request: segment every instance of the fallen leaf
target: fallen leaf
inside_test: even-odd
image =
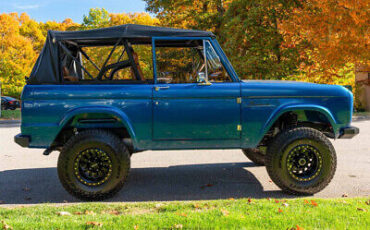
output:
[[[311,200],[311,204],[316,207],[319,205],[313,200]]]
[[[90,225],[100,227],[104,226],[103,225],[102,223],[93,221],[88,221],[90,222],[86,222],[86,225]]]
[[[342,194],[342,197],[348,197],[348,194]]]
[[[3,229],[6,230],[13,230],[13,228],[5,223],[5,221],[1,221],[2,225],[3,225]]]
[[[295,226],[297,227],[293,227],[288,230],[305,230],[297,225]]]
[[[203,189],[207,187],[212,187],[214,185],[212,184],[208,184],[201,186],[201,189]]]
[[[265,198],[269,201],[272,200],[268,197],[269,198]]]
[[[78,215],[82,215],[84,214],[80,212],[76,212],[73,214]]]
[[[370,200],[369,200],[365,202],[365,204],[370,205]]]
[[[357,208],[358,212],[359,211],[367,212],[367,210],[362,208]]]
[[[84,214],[89,215],[95,215],[95,213],[93,211],[85,210]]]
[[[229,215],[229,211],[225,210],[226,209],[221,209],[221,211],[224,216],[228,216]]]
[[[302,228],[298,225],[296,225],[296,230],[305,230]]]
[[[275,203],[279,203],[279,201],[277,200],[275,200]]]
[[[65,211],[62,211],[55,213],[60,216],[69,216],[72,214],[70,213]]]
[[[199,209],[199,204],[193,204],[193,207],[197,209]]]
[[[272,180],[269,180],[270,183],[272,183]]]
[[[288,207],[290,205],[287,203],[282,203],[283,206]]]
[[[178,224],[174,225],[174,228],[178,229],[182,229],[183,227],[183,225],[181,224]]]
[[[176,213],[176,215],[180,216],[187,217],[187,214],[183,213]]]
[[[248,203],[252,203],[252,202],[251,198],[248,198]]]
[[[232,198],[228,198],[228,200],[235,200],[235,199],[231,197]]]
[[[122,213],[116,210],[110,210],[108,213],[108,214],[113,215],[119,215]]]
[[[280,213],[284,212],[283,211],[283,210],[279,208],[278,211]]]

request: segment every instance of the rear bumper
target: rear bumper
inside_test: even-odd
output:
[[[349,127],[348,127],[341,129],[341,130],[339,138],[342,139],[348,139],[352,138],[357,135],[359,134],[359,128],[351,126]]]
[[[23,134],[19,134],[15,136],[14,137],[14,141],[19,145],[23,147],[29,147],[30,140],[30,136],[22,135]]]

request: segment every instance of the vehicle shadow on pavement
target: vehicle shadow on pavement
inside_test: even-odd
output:
[[[255,176],[247,170],[250,167],[257,167],[252,163],[248,162],[246,163],[229,163],[211,164],[181,165],[168,167],[146,168],[133,168],[126,184],[122,190],[112,198],[107,200],[109,202],[142,201],[206,200],[236,198],[265,198],[269,197],[273,198],[292,197],[279,191],[264,191],[262,186]],[[0,172],[0,199],[3,204],[26,204],[49,203],[80,202],[78,200],[67,193],[62,187],[59,181],[56,168],[37,168],[33,169],[23,169],[11,170]]]

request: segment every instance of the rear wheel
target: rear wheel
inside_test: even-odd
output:
[[[267,171],[271,179],[284,191],[293,194],[313,194],[319,192],[327,186],[333,177],[336,169],[336,154],[334,148],[329,140],[320,132],[311,128],[295,128],[283,132],[275,138],[269,147],[266,156],[266,165]]]
[[[261,166],[265,165],[265,154],[260,149],[256,148],[247,148],[249,149],[244,149],[242,150],[246,157],[256,164]]]
[[[72,137],[65,145],[59,156],[58,163],[58,175],[63,186],[69,193],[78,198],[84,200],[102,200],[111,197],[121,189],[128,176],[130,165],[130,154],[127,148],[119,138],[110,132],[102,130],[86,130]]]

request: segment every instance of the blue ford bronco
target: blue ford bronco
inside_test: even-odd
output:
[[[23,90],[22,97],[22,115],[21,134],[15,135],[15,142],[24,147],[46,149],[43,154],[47,155],[54,151],[60,151],[58,162],[58,175],[63,186],[71,194],[83,200],[101,200],[112,196],[122,188],[129,174],[131,154],[147,150],[204,149],[241,149],[250,160],[259,165],[265,165],[272,180],[285,192],[296,194],[314,194],[326,187],[333,177],[336,169],[336,153],[328,138],[351,138],[360,132],[358,128],[350,126],[353,107],[353,97],[350,91],[341,86],[282,81],[246,81],[240,80],[212,32],[133,25],[122,25],[114,27],[91,30],[66,32],[49,31],[46,42]]]

